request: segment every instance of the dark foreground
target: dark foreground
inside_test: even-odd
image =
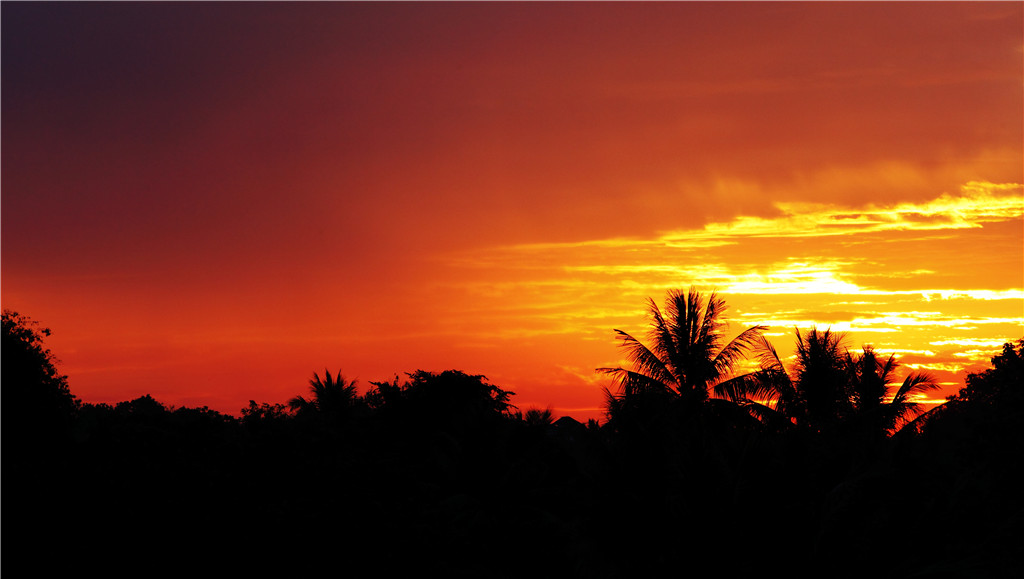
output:
[[[148,396],[113,406],[80,404],[58,417],[37,410],[50,403],[12,397],[13,363],[5,348],[3,430],[3,566],[13,576],[98,572],[106,576],[378,576],[631,578],[672,576],[767,577],[938,577],[995,578],[1024,576],[1024,505],[1022,473],[1024,409],[1024,351],[1008,347],[992,371],[976,376],[957,398],[896,435],[878,437],[850,431],[825,433],[796,428],[770,429],[745,415],[710,404],[651,407],[630,419],[585,425],[539,412],[515,413],[506,392],[459,372],[417,373],[404,386],[381,384],[363,397],[343,381],[323,383],[315,398],[294,400],[291,407],[253,403],[239,419],[206,409],[168,408]]]

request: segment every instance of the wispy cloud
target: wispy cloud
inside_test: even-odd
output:
[[[929,343],[936,346],[949,346],[947,345],[962,346],[987,347],[997,350],[1001,349],[1005,341],[1003,340],[983,339],[960,338],[956,339],[951,339],[935,341]]]
[[[664,234],[660,239],[667,242],[698,239],[715,240],[743,237],[813,237],[910,230],[930,231],[981,227],[983,223],[1009,220],[1024,216],[1024,185],[1011,183],[993,183],[977,181],[962,185],[958,194],[943,194],[937,198],[923,203],[901,203],[889,205],[871,204],[860,206],[844,206],[826,203],[778,202],[773,205],[782,215],[774,217],[742,216],[728,222],[707,224],[701,231],[688,230]]]

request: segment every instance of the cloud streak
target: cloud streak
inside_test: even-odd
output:
[[[777,217],[763,217],[741,216],[730,222],[709,224],[701,231],[685,231],[666,234],[661,239],[671,242],[699,238],[717,240],[753,237],[817,237],[897,231],[929,231],[980,228],[984,223],[1010,220],[1024,216],[1024,189],[1021,184],[1006,183],[970,182],[962,186],[958,194],[945,194],[924,203],[907,202],[890,205],[869,204],[858,207],[846,207],[828,203],[777,202],[773,205],[783,214]]]

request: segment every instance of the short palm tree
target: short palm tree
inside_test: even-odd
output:
[[[922,412],[921,405],[914,400],[921,395],[938,388],[938,384],[930,374],[919,372],[909,373],[893,394],[892,385],[896,383],[895,372],[899,365],[894,354],[884,360],[880,359],[871,346],[864,346],[862,354],[850,357],[848,366],[850,377],[850,395],[853,408],[853,417],[868,433],[876,436],[894,433]]]
[[[525,415],[517,411],[516,418],[522,421],[527,425],[533,427],[544,428],[552,425],[555,421],[553,413],[550,407],[541,410],[537,408],[532,408],[528,409]]]
[[[828,430],[851,413],[851,402],[848,390],[848,362],[849,358],[845,334],[812,328],[804,335],[796,329],[797,342],[795,371],[796,375],[796,405],[791,407],[800,420],[814,428]]]
[[[865,346],[861,354],[851,354],[846,347],[844,334],[813,328],[803,333],[796,329],[796,359],[791,372],[786,369],[774,347],[763,336],[756,347],[762,370],[757,376],[756,387],[746,387],[747,395],[756,394],[757,400],[748,400],[751,410],[765,422],[777,425],[793,424],[820,432],[855,426],[877,435],[892,434],[920,412],[920,405],[913,400],[920,394],[937,388],[934,378],[925,373],[910,373],[894,394],[891,387],[898,364],[894,355],[882,361],[871,346]]]
[[[346,413],[354,407],[358,400],[358,393],[355,380],[347,382],[339,371],[336,378],[332,376],[329,370],[325,369],[325,376],[323,381],[316,372],[310,382],[310,390],[312,397],[308,399],[302,396],[296,396],[289,401],[288,406],[299,415],[318,414],[327,417],[337,417]]]
[[[615,330],[632,365],[631,369],[619,367],[597,369],[614,377],[620,387],[617,394],[605,389],[609,414],[635,402],[657,403],[675,399],[703,403],[711,397],[741,399],[745,393],[744,381],[733,377],[733,371],[746,350],[757,343],[765,326],[756,326],[746,329],[724,345],[722,314],[726,308],[724,300],[711,293],[706,299],[692,286],[688,292],[676,290],[668,292],[664,314],[652,299],[647,300],[651,322],[649,330],[649,346],[623,330]]]

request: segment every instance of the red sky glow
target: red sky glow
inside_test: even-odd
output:
[[[417,370],[463,369],[512,392],[519,409],[551,407],[557,415],[599,419],[608,378],[594,369],[621,364],[613,329],[645,334],[644,299],[692,285],[725,298],[731,334],[762,323],[782,355],[793,353],[794,327],[827,327],[847,333],[851,349],[867,344],[899,355],[905,369],[932,371],[951,395],[1006,342],[1024,337],[1024,6],[1020,2],[321,3],[29,3],[2,4],[2,304],[54,330],[49,340],[75,395],[87,402],[117,402],[148,394],[170,405],[208,407],[235,414],[250,401],[277,403],[304,392],[312,372],[339,371],[363,386]]]

